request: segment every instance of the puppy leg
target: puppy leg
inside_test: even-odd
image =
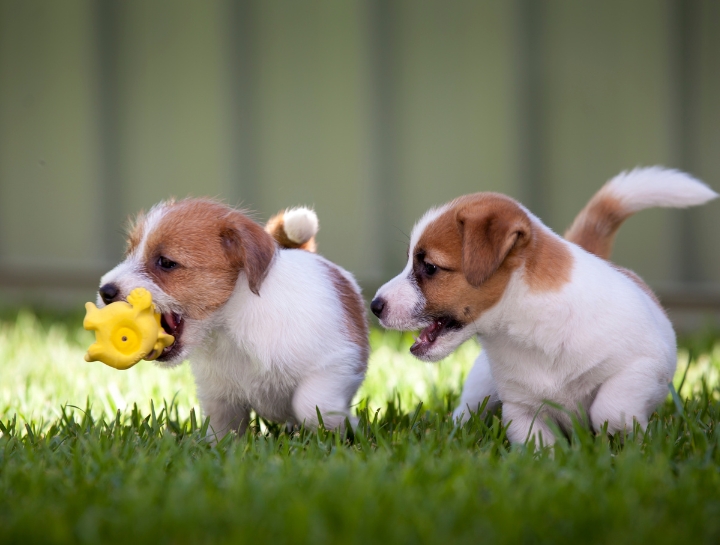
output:
[[[232,401],[224,399],[210,398],[201,400],[201,405],[204,416],[210,418],[210,426],[208,430],[208,437],[213,437],[213,442],[216,442],[223,438],[228,432],[234,431],[239,435],[243,434],[248,426],[250,414],[250,406],[237,400]]]
[[[540,438],[545,446],[552,445],[555,441],[555,437],[548,425],[544,421],[545,415],[543,411],[532,410],[526,406],[508,402],[503,402],[503,422],[510,422],[508,430],[508,437],[511,443],[523,443],[531,438],[535,438],[535,445],[537,449],[540,444]]]
[[[484,399],[489,396],[489,399],[484,412],[495,410],[500,405],[500,400],[490,368],[490,363],[486,352],[483,350],[478,357],[468,375],[464,385],[459,406],[454,410],[453,417],[455,420],[460,419],[463,423],[469,419],[471,411],[477,411],[479,406],[483,403]]]
[[[294,394],[292,403],[293,411],[298,423],[317,427],[318,423],[317,411],[319,408],[326,429],[342,428],[347,417],[353,423],[356,419],[351,417],[349,405],[352,398],[362,381],[363,375],[332,375],[332,371],[313,375],[304,379],[297,388]]]
[[[592,426],[596,431],[600,429],[604,423],[608,421],[608,433],[612,434],[622,430],[631,431],[633,426],[633,419],[637,420],[642,429],[646,428],[650,414],[664,401],[668,394],[668,386],[671,376],[666,366],[655,361],[641,360],[632,364],[607,380],[600,388],[589,410]]]

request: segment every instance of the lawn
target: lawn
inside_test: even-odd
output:
[[[592,434],[578,423],[569,441],[559,441],[553,452],[508,444],[497,414],[458,426],[448,417],[463,379],[480,347],[469,342],[447,361],[434,365],[418,362],[408,355],[409,337],[373,330],[369,376],[355,402],[361,423],[354,433],[286,431],[284,427],[256,420],[244,438],[228,438],[213,448],[207,444],[188,365],[166,372],[144,362],[127,371],[117,371],[81,358],[92,338],[79,327],[79,320],[55,320],[24,312],[0,322],[0,542],[62,543],[377,543],[577,543],[720,543],[720,384],[720,345],[709,343],[694,357],[681,349],[675,386],[678,391],[653,418],[647,432],[609,438]]]

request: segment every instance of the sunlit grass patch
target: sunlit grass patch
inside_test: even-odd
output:
[[[413,336],[407,333],[401,334],[395,331],[383,331],[379,329],[372,329],[370,338],[372,350],[366,379],[355,399],[367,399],[370,407],[381,407],[390,400],[399,398],[405,407],[411,407],[422,401],[428,407],[441,408],[448,397],[455,398],[459,397],[463,382],[480,350],[476,341],[472,340],[464,344],[449,357],[437,363],[421,362],[411,355],[409,349],[413,342]]]
[[[59,418],[62,405],[85,407],[88,401],[97,413],[112,415],[119,409],[124,410],[136,403],[145,411],[149,409],[150,399],[157,404],[174,399],[185,416],[191,407],[197,405],[193,380],[188,365],[175,369],[165,371],[145,362],[128,371],[118,371],[97,362],[89,363],[83,359],[88,346],[93,342],[93,334],[83,330],[81,323],[59,322],[44,326],[31,312],[23,311],[17,317],[16,322],[0,322],[0,415],[11,415],[15,413],[24,421],[49,421]]]
[[[143,362],[126,371],[117,371],[98,362],[88,363],[82,358],[93,338],[92,333],[83,330],[80,321],[41,321],[30,311],[21,311],[14,320],[0,321],[0,415],[17,414],[22,421],[50,421],[59,417],[62,405],[85,407],[88,400],[97,414],[114,415],[119,408],[122,412],[136,404],[142,411],[149,411],[151,399],[157,407],[172,400],[183,418],[187,418],[192,407],[199,409],[190,367],[186,364],[170,370],[158,368],[153,363]],[[438,363],[421,363],[409,353],[413,335],[373,329],[371,333],[371,355],[366,380],[354,399],[355,407],[366,401],[370,408],[383,410],[388,401],[399,399],[404,407],[413,407],[422,401],[426,408],[441,409],[458,398],[464,379],[481,349],[475,340],[467,342],[448,358]],[[674,383],[683,397],[699,392],[703,382],[711,389],[720,383],[720,342],[710,351],[690,357],[687,349],[680,349],[678,357],[678,368]]]
[[[341,432],[301,430],[289,432],[281,425],[260,426],[255,421],[242,439],[228,437],[213,447],[205,440],[205,425],[193,418],[180,419],[172,408],[160,407],[147,414],[136,410],[109,419],[86,411],[66,412],[42,432],[11,419],[0,423],[0,542],[107,543],[399,543],[714,543],[720,538],[719,405],[705,394],[684,402],[679,411],[669,402],[650,423],[648,433],[597,437],[584,426],[576,425],[569,441],[559,441],[553,452],[509,445],[498,416],[475,417],[460,427],[443,413],[388,405],[382,415],[362,408],[356,430]]]
[[[715,389],[720,383],[720,342],[716,342],[706,353],[697,353],[682,347],[678,353],[678,366],[673,383],[681,397],[690,397],[698,395],[705,388]]]
[[[508,444],[505,424],[496,415],[474,416],[462,426],[449,417],[465,376],[481,347],[470,341],[440,365],[418,362],[408,352],[411,336],[373,330],[371,360],[367,379],[354,403],[361,421],[353,431],[288,430],[281,424],[254,420],[242,439],[229,435],[214,446],[206,439],[207,423],[200,415],[189,365],[168,371],[144,362],[125,372],[82,360],[92,336],[82,330],[79,321],[47,321],[27,312],[0,324],[0,543],[313,543],[630,543],[720,543],[720,456],[719,345],[693,356],[681,349],[675,387],[680,391],[652,417],[647,430],[606,437],[576,422],[568,439],[560,439],[553,450]]]
[[[31,312],[23,311],[12,321],[0,322],[0,415],[16,414],[24,421],[48,421],[60,417],[60,406],[67,405],[85,408],[88,399],[97,414],[113,415],[119,408],[122,412],[136,404],[144,411],[148,411],[151,399],[158,407],[165,401],[173,400],[181,415],[187,418],[192,407],[198,407],[191,370],[187,364],[169,370],[159,368],[151,363],[143,362],[126,371],[117,371],[98,362],[86,363],[82,357],[93,339],[92,333],[83,330],[79,322],[59,322],[44,324]],[[367,402],[368,407],[381,408],[390,400],[400,399],[404,407],[414,406],[422,400],[427,406],[439,407],[448,395],[458,395],[463,379],[480,349],[475,341],[467,343],[448,359],[438,364],[420,363],[408,352],[413,337],[395,332],[385,333],[376,329],[371,332],[372,353],[366,381],[355,397],[354,406]]]

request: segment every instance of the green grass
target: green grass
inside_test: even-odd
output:
[[[409,337],[373,331],[370,373],[355,403],[362,422],[354,433],[285,431],[284,427],[256,420],[242,439],[227,438],[214,448],[207,444],[188,366],[165,372],[145,363],[123,372],[81,359],[91,337],[71,322],[41,320],[26,312],[0,323],[0,542],[64,543],[236,543],[240,542],[297,543],[559,543],[636,543],[720,542],[720,386],[720,347],[708,348],[688,365],[688,352],[681,351],[675,384],[681,392],[654,416],[647,432],[621,437],[595,436],[578,423],[569,441],[560,441],[553,451],[536,451],[530,446],[509,446],[497,415],[474,419],[457,427],[447,415],[479,347],[471,342],[439,366],[420,363],[408,356]]]

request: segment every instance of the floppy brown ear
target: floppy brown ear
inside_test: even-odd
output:
[[[513,249],[527,244],[531,229],[529,217],[518,205],[510,201],[500,203],[494,202],[491,206],[470,204],[460,208],[456,214],[456,219],[462,238],[462,270],[469,284],[477,287],[487,280],[496,272],[508,255]]]
[[[277,248],[275,242],[271,236],[264,231],[262,227],[239,212],[233,211],[226,227],[221,233],[222,241],[232,266],[245,271],[247,277],[250,290],[259,296],[259,288],[266,275]]]

